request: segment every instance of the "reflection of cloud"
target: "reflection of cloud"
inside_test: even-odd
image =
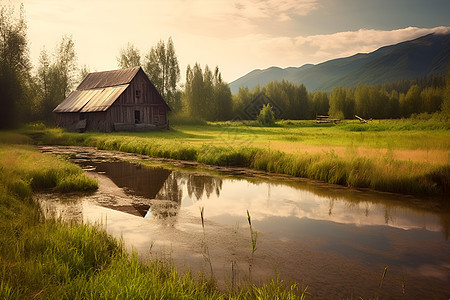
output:
[[[311,192],[282,185],[254,184],[246,181],[224,180],[220,197],[203,198],[199,203],[188,208],[194,216],[198,214],[198,206],[204,206],[206,218],[215,218],[223,219],[224,215],[235,219],[229,221],[234,224],[236,218],[246,223],[246,211],[249,210],[253,220],[263,221],[264,219],[273,217],[284,218],[294,217],[328,221],[344,224],[353,224],[357,226],[388,226],[403,229],[423,228],[432,231],[438,231],[442,230],[438,217],[432,213],[428,214],[403,207],[389,206],[382,203],[362,202],[350,202],[342,198],[325,197],[317,195]],[[385,222],[388,216],[388,223]]]

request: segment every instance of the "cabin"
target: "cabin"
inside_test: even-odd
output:
[[[56,113],[57,125],[71,131],[99,131],[103,132],[120,131],[142,131],[146,130],[168,128],[169,124],[167,115],[170,108],[140,66],[118,70],[92,73],[88,74],[75,90],[52,111]]]

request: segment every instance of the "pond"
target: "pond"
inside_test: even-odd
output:
[[[231,289],[249,280],[256,283],[278,276],[284,281],[295,280],[300,286],[307,287],[313,298],[339,299],[352,296],[365,298],[379,296],[384,298],[447,299],[450,295],[450,244],[449,240],[450,210],[432,199],[417,199],[412,197],[352,189],[286,176],[279,176],[248,170],[207,167],[195,164],[156,160],[137,155],[95,150],[90,147],[40,147],[43,152],[70,155],[71,160],[83,166],[88,174],[99,179],[99,190],[90,195],[69,195],[41,194],[37,196],[46,215],[59,217],[69,221],[101,224],[110,234],[123,239],[127,249],[137,251],[141,257],[169,258],[181,272],[190,269],[194,275],[201,270],[208,276],[212,271],[222,289]],[[250,214],[256,247],[253,252],[251,233],[246,211]],[[203,228],[201,214],[202,208],[204,217]]]

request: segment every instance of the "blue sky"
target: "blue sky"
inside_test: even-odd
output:
[[[30,53],[35,65],[43,46],[51,53],[63,35],[72,35],[75,42],[79,65],[86,65],[92,70],[102,71],[117,68],[117,54],[129,42],[139,48],[143,57],[161,39],[166,40],[172,36],[183,75],[187,65],[199,62],[203,67],[206,63],[211,67],[218,65],[225,80],[229,82],[257,68],[300,66],[306,63],[316,63],[361,52],[371,52],[382,46],[418,37],[433,32],[450,32],[450,0],[372,0],[368,1],[348,0],[176,0],[76,0],[23,0],[29,28]],[[0,0],[1,3],[18,5],[19,0]]]

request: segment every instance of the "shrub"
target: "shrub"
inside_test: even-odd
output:
[[[263,125],[273,125],[275,122],[275,116],[272,108],[269,103],[268,105],[263,105],[263,107],[260,112],[257,119],[260,124]]]

